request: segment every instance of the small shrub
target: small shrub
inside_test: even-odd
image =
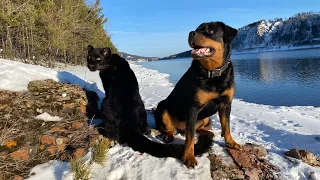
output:
[[[74,180],[88,180],[90,179],[89,175],[90,176],[89,166],[87,166],[84,162],[79,159],[71,158],[70,161],[70,168],[71,170],[74,174]]]
[[[106,158],[106,154],[108,151],[110,147],[110,141],[108,139],[104,138],[101,138],[103,139],[97,141],[92,144],[92,161],[97,163],[101,165],[102,165]]]

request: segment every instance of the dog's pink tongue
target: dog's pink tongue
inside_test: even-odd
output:
[[[192,50],[192,54],[202,54],[208,52],[209,48],[201,48],[199,49],[194,49]]]

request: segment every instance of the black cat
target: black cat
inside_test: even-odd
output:
[[[105,136],[110,139],[119,141],[119,143],[126,143],[135,150],[142,152],[145,152],[157,157],[174,157],[180,159],[183,153],[184,145],[170,144],[162,144],[154,142],[143,135],[148,131],[147,117],[145,108],[139,92],[138,82],[134,73],[131,69],[127,61],[116,54],[111,54],[110,48],[95,48],[89,44],[88,48],[87,65],[90,71],[100,70],[99,74],[102,81],[106,96],[103,100],[101,108],[101,115],[104,120]],[[206,135],[200,135],[198,142],[195,146],[195,154],[199,155],[207,151],[211,146],[213,138]]]

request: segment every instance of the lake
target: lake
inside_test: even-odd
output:
[[[267,52],[251,54],[246,54],[232,55],[231,60],[234,63],[236,88],[235,97],[243,100],[247,102],[276,106],[311,106],[320,107],[320,49],[304,49],[306,50],[301,50],[274,52]],[[147,68],[156,70],[170,75],[169,80],[173,83],[177,82],[191,65],[192,58],[185,59],[180,59],[166,60],[138,63]]]

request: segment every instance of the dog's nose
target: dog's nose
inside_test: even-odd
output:
[[[196,34],[196,32],[195,31],[191,31],[189,34],[189,36],[195,36]]]

